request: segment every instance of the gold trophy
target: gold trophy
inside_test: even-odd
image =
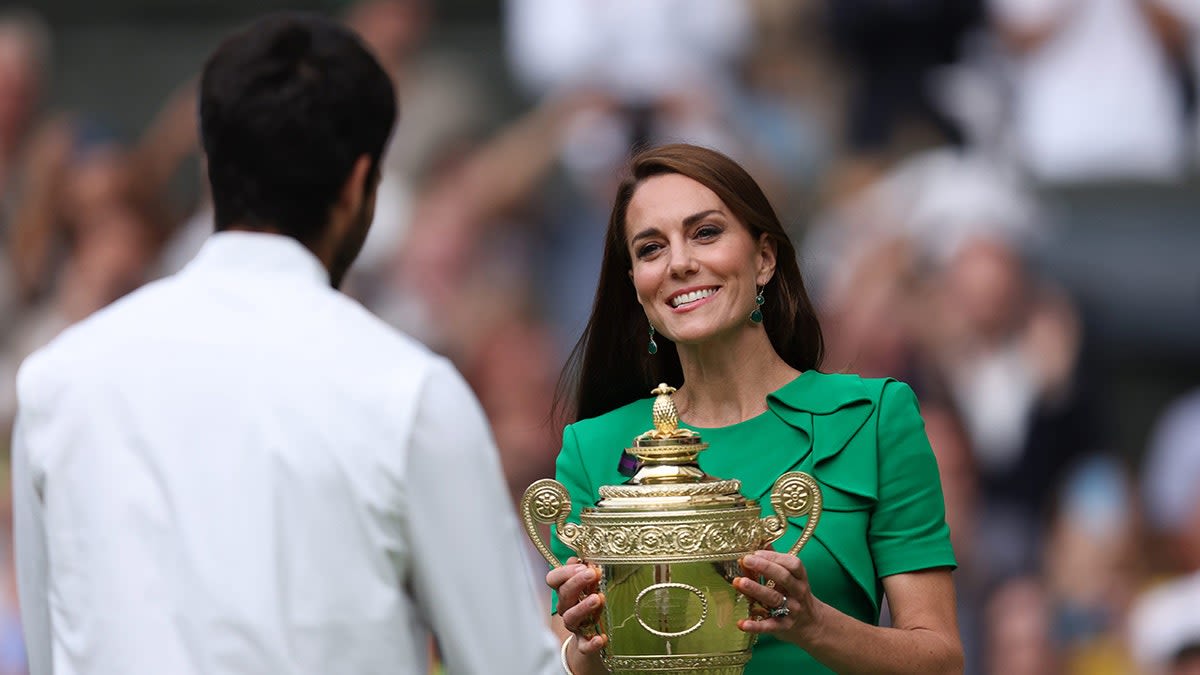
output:
[[[795,556],[810,538],[821,514],[821,493],[814,479],[804,472],[788,472],[777,479],[770,494],[774,515],[760,518],[760,505],[740,494],[740,481],[711,478],[698,467],[697,455],[707,447],[696,432],[678,427],[678,415],[670,395],[676,390],[663,384],[654,390],[653,419],[655,428],[637,437],[628,451],[640,460],[640,469],[626,484],[600,487],[601,499],[594,508],[583,508],[580,524],[565,522],[571,511],[571,498],[563,485],[553,479],[538,480],[525,490],[520,509],[529,537],[552,567],[563,566],[539,535],[536,525],[554,523],[560,540],[575,551],[582,560],[601,568],[600,589],[607,599],[596,629],[609,637],[601,657],[615,675],[642,673],[693,675],[741,675],[756,637],[737,629],[738,620],[762,616],[762,609],[732,587],[733,578],[740,576],[739,558],[770,545],[785,532],[788,518],[809,515],[801,535],[789,552]]]

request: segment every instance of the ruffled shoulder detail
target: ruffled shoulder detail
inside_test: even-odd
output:
[[[748,497],[766,502],[775,480],[786,471],[799,470],[809,472],[822,486],[826,510],[856,510],[869,507],[877,495],[877,472],[873,454],[863,458],[862,453],[850,453],[848,459],[841,456],[877,408],[883,380],[866,380],[854,375],[828,374],[808,371],[767,397],[768,408],[782,421],[800,432],[803,440],[794,447],[770,448],[749,459],[755,466],[743,468],[743,492]]]
[[[781,458],[780,465],[769,480],[755,487],[765,511],[770,510],[769,495],[775,477],[789,470],[805,471],[813,476],[822,489],[824,516],[812,535],[841,565],[869,599],[877,612],[881,593],[866,534],[870,511],[878,500],[878,440],[874,425],[886,379],[864,379],[854,375],[809,372],[767,398],[769,407],[782,421],[804,433],[808,439],[808,447],[799,452],[804,456],[798,461]],[[797,532],[804,526],[804,518],[793,519],[791,531]],[[792,541],[781,541],[775,547],[790,546]]]

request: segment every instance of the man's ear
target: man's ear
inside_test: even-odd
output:
[[[373,179],[371,168],[372,161],[368,155],[364,154],[357,158],[340,192],[337,205],[338,209],[348,213],[357,213],[362,206],[363,201],[374,191],[375,185],[368,185]]]
[[[776,268],[777,256],[777,246],[774,239],[764,232],[759,236],[758,269],[757,283],[760,287],[766,285],[773,277]]]

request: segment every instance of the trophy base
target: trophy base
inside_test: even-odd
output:
[[[742,675],[745,665],[750,659],[750,653],[733,653],[731,654],[706,654],[643,656],[616,656],[605,658],[606,665],[614,675],[636,675],[646,673],[653,673],[657,675]]]

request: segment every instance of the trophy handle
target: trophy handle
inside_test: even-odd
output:
[[[763,519],[763,524],[767,533],[767,543],[771,543],[780,537],[786,529],[788,518],[808,514],[808,520],[800,536],[790,550],[788,555],[796,555],[810,539],[818,523],[822,510],[822,497],[820,487],[812,476],[803,472],[788,472],[779,477],[774,484],[771,494],[771,502],[776,514]]]
[[[572,549],[576,549],[575,542],[579,534],[580,527],[573,523],[565,523],[571,511],[571,500],[567,489],[557,481],[549,478],[536,481],[527,488],[520,502],[520,511],[528,536],[541,554],[553,568],[562,567],[562,562],[554,555],[537,530],[537,524],[555,524],[558,529],[559,539]]]

